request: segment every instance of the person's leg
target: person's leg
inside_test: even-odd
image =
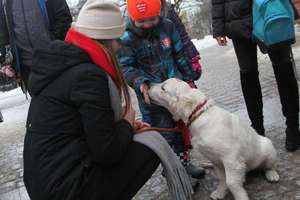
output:
[[[142,144],[133,141],[124,157],[122,161],[111,166],[100,166],[94,165],[86,178],[86,180],[80,195],[79,199],[90,200],[97,200],[101,199],[110,200],[117,200],[121,199],[124,200],[131,199],[153,174],[159,165],[160,161],[154,152],[147,147]]]
[[[249,117],[251,121],[253,127],[259,134],[264,136],[265,132],[263,122],[263,102],[262,97],[261,86],[259,81],[259,77],[257,55],[257,46],[252,40],[248,40],[244,39],[245,40],[233,40],[233,44],[238,61],[240,69],[240,77],[242,90]]]
[[[286,123],[287,127],[286,134],[286,149],[289,151],[293,151],[297,150],[300,146],[299,120],[299,99],[298,86],[296,78],[294,73],[292,59],[290,55],[291,47],[286,47],[277,50],[273,50],[269,52],[269,56],[272,62],[273,67],[277,83],[281,101],[283,114],[286,118]]]
[[[147,180],[151,178],[151,177],[154,172],[153,170],[157,168],[158,166],[158,165],[157,161],[149,160],[151,161],[146,162],[144,166],[136,175],[136,178],[133,179],[134,181],[130,183],[126,189],[121,193],[117,199],[131,199],[137,192],[145,183],[145,179],[147,182]]]

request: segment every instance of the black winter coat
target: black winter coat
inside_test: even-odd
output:
[[[133,130],[129,123],[125,120],[114,122],[114,113],[111,106],[107,75],[91,62],[87,54],[78,48],[61,41],[54,41],[49,50],[37,50],[34,55],[34,66],[29,82],[29,86],[32,93],[32,97],[27,120],[27,129],[24,147],[24,179],[25,185],[32,200],[75,200],[85,182],[85,178],[90,168],[94,165],[102,167],[109,167],[118,163],[126,151],[133,138]]]
[[[213,24],[212,22],[213,30],[213,35],[215,38],[221,36],[227,36],[234,39],[248,38],[248,39],[252,37],[252,0],[212,0],[212,16]],[[295,13],[296,20],[299,16],[293,4],[294,9]]]

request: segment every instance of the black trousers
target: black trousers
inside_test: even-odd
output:
[[[105,167],[101,166],[93,166],[87,177],[86,184],[81,192],[79,200],[127,200],[131,199],[153,174],[159,165],[160,161],[154,152],[147,147],[142,144],[135,142],[133,142],[130,146],[123,160],[119,163],[114,166],[109,166]]]
[[[250,39],[237,40],[233,39],[233,44],[240,68],[241,82],[242,89],[249,117],[255,129],[260,129],[263,125],[263,107],[261,89],[259,79],[257,55],[257,44]],[[291,48],[289,47],[284,47],[280,49],[270,51],[268,55],[271,60],[277,83],[281,101],[283,114],[286,118],[286,123],[288,127],[295,129],[299,127],[299,101],[298,86],[293,69],[293,66],[290,54]]]

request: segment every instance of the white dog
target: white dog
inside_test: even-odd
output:
[[[205,156],[213,163],[216,174],[219,179],[219,184],[217,188],[211,195],[211,199],[221,199],[225,197],[228,189],[230,190],[236,200],[248,200],[249,198],[246,191],[243,187],[246,172],[254,169],[259,168],[265,171],[265,175],[268,181],[275,182],[279,180],[279,176],[274,167],[276,159],[276,151],[270,140],[257,134],[254,129],[242,121],[235,115],[213,104],[213,101],[207,97],[197,89],[190,88],[188,84],[177,79],[170,79],[162,83],[151,86],[149,93],[151,99],[154,103],[162,106],[168,109],[176,121],[180,119],[184,121],[188,125],[192,139],[192,143],[195,150],[200,152]]]

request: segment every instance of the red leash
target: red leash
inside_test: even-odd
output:
[[[153,131],[164,132],[175,132],[180,133],[182,130],[178,127],[170,128],[166,128],[150,127],[144,127],[146,128],[142,128],[135,131],[137,133],[141,133],[149,131]]]

